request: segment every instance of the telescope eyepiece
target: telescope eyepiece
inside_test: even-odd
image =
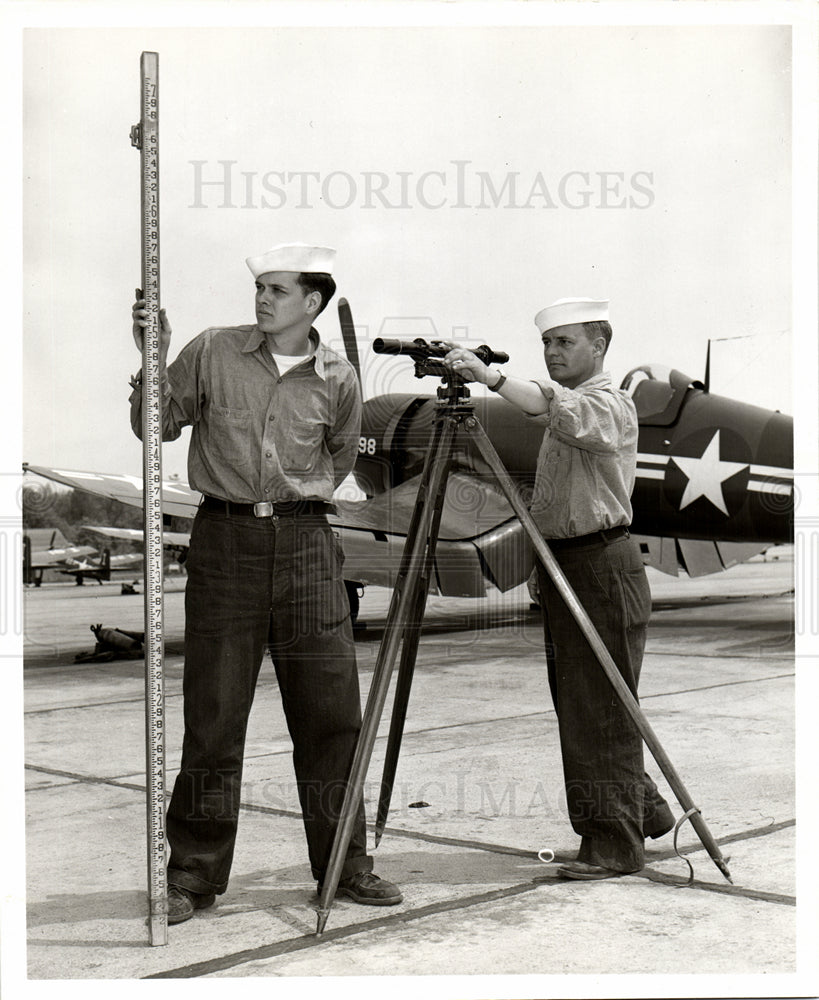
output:
[[[506,364],[509,360],[509,355],[505,352],[499,351],[495,351],[486,345],[482,345],[473,352],[485,365],[494,364]]]

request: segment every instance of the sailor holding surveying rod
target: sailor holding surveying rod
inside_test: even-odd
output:
[[[443,363],[467,382],[480,382],[526,413],[545,417],[545,429],[537,464],[531,515],[568,581],[597,630],[632,694],[636,697],[651,603],[650,593],[638,546],[628,533],[632,512],[630,497],[635,481],[638,426],[635,408],[628,394],[614,388],[602,364],[612,336],[607,301],[563,298],[538,312],[534,320],[542,339],[548,376],[530,380],[507,376],[485,365],[469,351],[453,344]],[[558,867],[560,876],[581,880],[604,879],[640,870],[644,864],[644,840],[667,834],[675,825],[670,807],[644,769],[642,739],[554,583],[538,561],[538,585],[543,612],[549,685],[558,720],[569,819],[581,842],[577,860]]]
[[[255,281],[256,324],[207,329],[187,344],[173,363],[165,367],[172,329],[163,309],[160,313],[160,334],[163,440],[178,439],[183,426],[192,425],[188,465],[190,486],[204,494],[192,531],[187,567],[184,690],[185,729],[181,765],[166,818],[171,853],[168,868],[168,923],[182,923],[226,890],[236,840],[246,728],[265,647],[271,650],[294,751],[294,762],[312,873],[321,888],[343,799],[347,774],[361,724],[359,688],[349,609],[341,574],[342,553],[326,519],[334,490],[353,468],[359,441],[361,396],[351,363],[324,345],[312,325],[334,293],[334,249],[296,244],[279,246],[246,261]],[[337,891],[362,904],[393,905],[403,900],[398,887],[374,875],[366,847],[364,806],[359,808]],[[140,291],[133,307],[133,335],[140,351],[147,317]],[[141,397],[136,376],[131,401],[132,430],[141,437]]]

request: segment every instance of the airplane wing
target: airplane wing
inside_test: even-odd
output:
[[[142,478],[124,474],[109,474],[84,471],[56,469],[24,463],[24,470],[70,487],[118,501],[139,508],[143,507]],[[201,495],[184,483],[180,482],[162,481],[162,500],[164,514],[193,518],[198,507]]]
[[[533,555],[519,523],[507,501],[492,482],[456,471],[450,475],[442,510],[432,590],[443,596],[482,597],[490,584],[504,591],[526,581],[533,565]],[[389,587],[394,584],[411,520],[420,478],[416,477],[367,501],[335,501],[339,513],[328,518],[342,542],[345,553],[344,577],[352,581]]]
[[[36,550],[31,553],[30,565],[32,569],[57,569],[70,564],[72,560],[78,560],[96,553],[98,551],[92,546],[71,546],[64,549],[54,550]]]
[[[121,527],[99,526],[88,526],[84,525],[83,530],[95,533],[105,537],[128,541],[136,543],[142,543],[144,539],[144,532],[140,529]],[[190,532],[174,532],[163,530],[163,544],[167,546],[187,548],[190,542]]]
[[[690,578],[722,571],[743,562],[771,547],[768,543],[752,542],[748,543],[646,536],[632,533],[640,548],[644,564],[675,577],[682,568]]]
[[[506,591],[527,579],[534,559],[521,527],[504,497],[493,483],[468,473],[451,473],[442,513],[432,590],[444,596],[483,596],[489,584]],[[418,488],[419,476],[365,501],[335,501],[338,513],[328,518],[345,551],[344,579],[365,585],[393,586],[397,575]],[[134,506],[142,507],[142,479],[134,476],[61,469],[26,464],[27,471],[59,483]],[[164,482],[162,488],[164,512],[193,519],[201,495],[182,482]],[[142,532],[137,529],[98,527],[91,529],[109,537],[141,539]],[[185,546],[190,538],[187,534],[162,532],[166,544]]]

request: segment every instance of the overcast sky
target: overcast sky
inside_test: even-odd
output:
[[[253,283],[243,259],[284,241],[318,242],[338,248],[337,280],[359,326],[367,395],[392,390],[434,392],[434,380],[417,383],[407,360],[377,358],[367,348],[374,336],[451,337],[504,349],[512,356],[508,371],[524,374],[543,367],[533,316],[542,306],[565,295],[609,298],[615,337],[607,364],[617,382],[634,365],[657,361],[702,378],[708,338],[730,338],[713,346],[712,391],[792,413],[791,231],[791,28],[773,25],[569,26],[457,27],[29,29],[24,42],[24,459],[79,470],[140,472],[141,446],[131,433],[127,413],[128,377],[140,364],[130,336],[130,305],[139,277],[139,153],[130,146],[129,129],[139,119],[139,58],[144,49],[160,53],[161,296],[174,328],[173,354],[205,326],[253,322]],[[187,437],[165,448],[164,472],[185,475]],[[341,343],[334,306],[316,324],[327,341]]]

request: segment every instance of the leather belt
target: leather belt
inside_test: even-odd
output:
[[[204,509],[233,516],[243,516],[259,518],[311,515],[325,515],[334,510],[332,505],[324,501],[296,499],[288,501],[267,501],[255,503],[238,503],[205,495],[200,506]]]
[[[607,545],[622,538],[630,537],[630,532],[626,526],[620,526],[574,537],[554,539],[545,539],[551,549],[558,551],[575,548],[581,548],[604,544]]]

